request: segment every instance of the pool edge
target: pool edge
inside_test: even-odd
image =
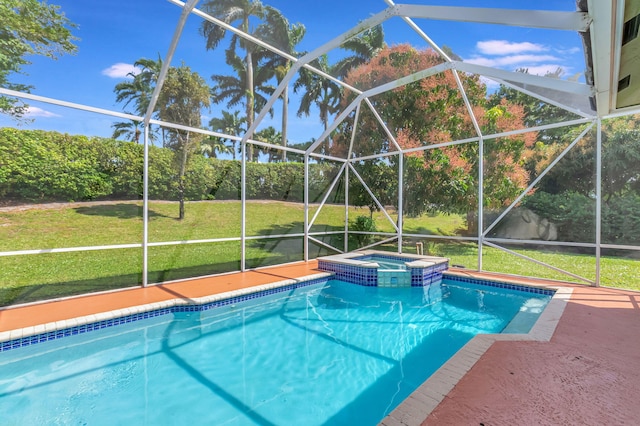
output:
[[[524,287],[555,290],[554,295],[528,334],[488,334],[475,336],[388,415],[378,424],[383,426],[404,425],[420,425],[474,365],[496,341],[549,341],[553,334],[574,289],[555,283],[522,283],[514,284],[514,280],[503,278],[474,276],[472,280],[511,284]],[[191,299],[177,298],[121,309],[7,331],[0,332],[0,343],[65,329],[72,327],[103,321],[134,314],[172,308],[178,306],[200,305],[250,294],[257,293],[308,281],[332,277],[333,274],[324,272],[279,281]],[[446,275],[465,278],[469,274],[449,270]]]
[[[320,272],[300,277],[282,280],[271,283],[258,285],[196,298],[174,298],[162,301],[113,310],[31,326],[0,332],[0,345],[19,340],[48,333],[56,332],[80,326],[98,323],[124,317],[183,306],[198,306],[220,301],[262,292],[318,279],[330,278],[334,274],[325,272]]]
[[[525,334],[483,334],[475,336],[413,392],[377,425],[382,426],[420,426],[431,413],[437,407],[494,343],[498,341],[525,341],[546,342],[550,341],[569,301],[573,292],[572,288],[560,286],[530,283],[522,286],[554,289],[555,293],[529,332]]]

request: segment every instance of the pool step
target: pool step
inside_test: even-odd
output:
[[[378,269],[378,287],[411,287],[411,272],[404,270],[390,270]]]

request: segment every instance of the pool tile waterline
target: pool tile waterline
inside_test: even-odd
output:
[[[80,325],[62,328],[52,331],[34,334],[25,337],[13,338],[0,343],[0,352],[6,351],[66,337],[85,333],[168,314],[184,312],[200,312],[265,296],[297,289],[303,287],[326,282],[332,275],[323,273],[323,278],[298,279],[294,284],[289,280],[262,287],[268,288],[236,296],[227,297],[223,295],[215,300],[197,303],[180,304],[163,308],[155,308],[156,304],[150,305],[148,310],[136,313],[88,323]]]
[[[306,280],[299,280],[293,284],[289,280],[273,284],[268,288],[241,295],[228,297],[222,297],[217,300],[200,303],[183,304],[140,312],[122,316],[54,330],[18,338],[11,338],[0,343],[0,352],[3,352],[40,343],[129,323],[173,313],[186,312],[200,312],[265,296],[325,282],[333,276],[329,274],[321,278],[310,277]],[[497,282],[481,279],[464,277],[444,274],[448,280],[460,282],[545,295],[553,296],[556,289],[533,287],[503,282]],[[439,277],[434,279],[435,273],[430,276],[428,285],[442,279],[443,275],[441,271]],[[337,274],[335,278],[341,279]],[[368,284],[358,283],[365,286]]]
[[[407,254],[392,254],[388,252],[373,250],[367,250],[359,252],[353,252],[318,258],[318,269],[335,273],[336,278],[356,284],[365,286],[394,287],[423,287],[442,279],[442,273],[448,269],[448,259],[438,257]],[[403,263],[402,270],[390,270],[384,269],[376,262],[385,260]]]

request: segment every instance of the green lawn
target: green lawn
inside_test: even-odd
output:
[[[0,306],[62,296],[138,285],[141,281],[142,260],[140,247],[97,251],[10,256],[0,257]],[[141,203],[119,202],[108,204],[86,204],[0,213],[0,251],[25,250],[120,244],[139,244],[142,237]],[[240,202],[188,202],[184,221],[177,220],[178,205],[171,202],[150,202],[150,242],[162,242],[237,237],[240,233]],[[156,282],[240,270],[240,241],[149,247],[150,282]],[[247,234],[253,236],[289,235],[303,232],[304,214],[303,204],[255,201],[247,203]],[[303,237],[287,237],[247,241],[247,266],[251,268],[293,261],[302,260]],[[483,267],[488,270],[566,280],[572,278],[492,248],[484,248]],[[640,289],[636,278],[640,271],[640,261],[625,258],[607,257],[602,260],[602,285]],[[405,218],[403,231],[414,234],[429,235],[453,235],[465,226],[461,216],[425,216],[418,218]],[[529,256],[589,278],[595,277],[595,262],[593,257],[531,250],[517,250]],[[426,243],[429,252],[451,258],[451,263],[473,268],[477,265],[477,248],[474,244],[444,243]],[[342,231],[344,227],[344,206],[326,205],[317,218],[311,231]],[[379,231],[392,232],[394,227],[383,214],[378,212],[374,215]],[[310,256],[315,257],[330,253],[320,245],[310,244]],[[343,248],[342,234],[319,239]],[[370,215],[367,208],[350,208],[349,215],[352,220],[359,215]],[[415,244],[407,240],[406,252],[415,250]],[[352,250],[357,247],[355,240],[351,240],[349,245]],[[317,207],[312,207],[309,214],[311,219]],[[387,249],[396,249],[392,244]]]

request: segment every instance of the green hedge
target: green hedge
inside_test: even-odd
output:
[[[112,192],[112,183],[100,166],[98,156],[93,142],[84,136],[71,136],[48,132],[34,131],[21,131],[13,129],[2,129],[0,136],[0,196],[30,200],[47,198],[77,200],[92,199],[108,195]]]
[[[136,199],[142,197],[143,145],[111,139],[81,136],[72,136],[55,132],[21,130],[3,127],[0,131],[0,197],[27,202],[60,201],[79,201],[101,199]],[[185,176],[186,182],[186,198],[190,200],[223,199],[240,199],[241,166],[239,161],[211,159],[196,154],[191,160]],[[304,197],[304,168],[303,163],[247,163],[246,195],[248,199],[267,199],[302,202]],[[177,175],[173,150],[151,146],[149,152],[149,195],[151,199],[174,200],[178,198]],[[318,201],[330,185],[338,164],[310,164],[310,201]]]

